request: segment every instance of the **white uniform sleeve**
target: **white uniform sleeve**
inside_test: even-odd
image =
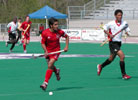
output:
[[[7,26],[8,29],[12,24],[12,22],[10,22]]]
[[[110,23],[106,24],[103,26],[103,28],[106,32],[107,31],[110,29]]]
[[[16,29],[18,29],[18,24],[16,22]]]

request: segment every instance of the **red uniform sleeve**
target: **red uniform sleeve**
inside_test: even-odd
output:
[[[41,44],[45,44],[46,42],[46,35],[44,30],[42,33],[42,35]]]
[[[60,34],[61,36],[66,38],[68,35],[62,30],[60,30]]]

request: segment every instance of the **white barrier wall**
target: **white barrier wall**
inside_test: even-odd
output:
[[[94,40],[98,41],[105,40],[105,36],[103,30],[82,30],[82,39],[85,40]]]
[[[77,29],[64,29],[64,32],[69,35],[71,41],[72,40],[93,40],[100,41],[105,40],[105,36],[103,30],[95,30],[85,29],[81,30]]]
[[[82,40],[82,34],[81,30],[73,29],[63,29],[64,32],[69,35],[71,41],[72,40]]]

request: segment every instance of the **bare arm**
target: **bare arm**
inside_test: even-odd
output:
[[[49,55],[48,54],[45,44],[41,44],[42,47],[45,53],[45,56]]]
[[[131,32],[129,31],[124,33],[128,36],[132,35],[131,34]]]
[[[69,36],[67,36],[66,39],[66,44],[64,50],[66,53],[68,51],[69,41]]]
[[[105,29],[104,31],[109,37],[110,35],[110,39],[114,38],[112,37],[114,36],[107,31]]]

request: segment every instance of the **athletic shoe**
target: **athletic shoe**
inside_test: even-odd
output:
[[[8,47],[8,43],[6,41],[5,46]]]
[[[15,46],[19,46],[19,44],[15,44]]]
[[[55,74],[57,79],[58,82],[61,78],[60,77],[60,69],[57,69]]]
[[[22,41],[20,41],[19,43],[20,47],[22,45]]]
[[[27,50],[24,50],[24,53],[27,53]]]
[[[13,50],[9,50],[10,54],[12,51]]]
[[[42,90],[46,90],[46,89],[48,85],[47,81],[46,83],[45,81],[41,86],[40,84],[40,88],[42,88]]]
[[[127,79],[126,80],[131,78],[132,77],[126,74],[124,76],[123,74],[123,79]]]
[[[97,66],[97,75],[100,76],[102,69],[102,67],[99,63]]]

